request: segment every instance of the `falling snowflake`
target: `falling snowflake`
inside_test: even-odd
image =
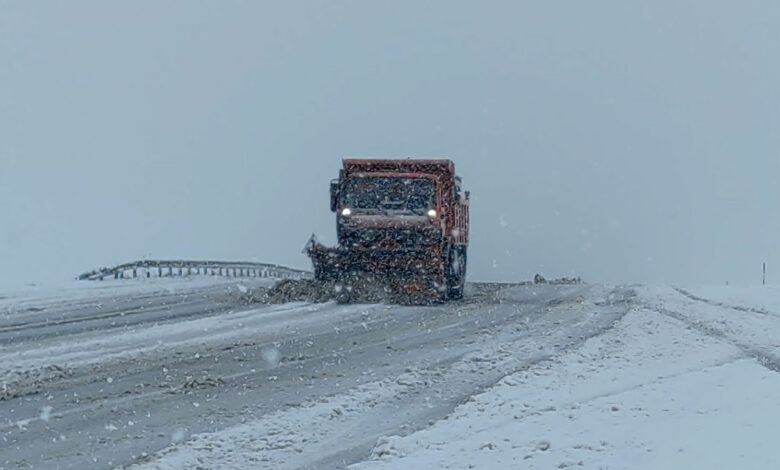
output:
[[[42,421],[47,422],[49,421],[51,415],[52,407],[47,405],[41,408],[41,411],[39,416]]]

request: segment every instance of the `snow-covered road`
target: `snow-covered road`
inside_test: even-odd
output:
[[[465,301],[430,307],[317,304],[247,305],[241,298],[252,285],[242,281],[190,281],[181,283],[65,291],[35,296],[4,293],[0,324],[0,468],[100,468],[167,469],[190,468],[352,468],[356,470],[408,468],[582,468],[601,469],[780,468],[780,452],[774,448],[774,424],[780,421],[780,294],[776,288],[709,288],[470,285]]]
[[[627,312],[632,291],[594,286],[524,286],[470,285],[465,301],[430,307],[319,304],[245,305],[238,294],[253,286],[221,281],[215,284],[177,286],[96,296],[59,293],[46,299],[5,295],[0,316],[0,386],[0,468],[112,468],[134,464],[144,468],[339,468],[368,458],[377,441],[386,436],[411,434],[444,419],[459,405],[507,376],[564,353],[607,331]]]
[[[773,288],[706,288],[700,289],[640,288],[632,309],[611,329],[572,350],[502,379],[496,386],[458,407],[450,417],[411,435],[383,437],[372,451],[372,460],[349,467],[355,470],[428,468],[456,468],[501,469],[505,468],[666,469],[758,469],[780,468],[780,452],[776,445],[777,424],[780,420],[780,315],[778,291]]]

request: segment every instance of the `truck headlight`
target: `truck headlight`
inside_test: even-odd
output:
[[[436,210],[432,209],[430,209],[427,213],[428,216],[432,218],[435,218],[437,214]]]
[[[348,208],[343,208],[341,212],[342,217],[343,216],[347,216],[351,215],[351,210]]]

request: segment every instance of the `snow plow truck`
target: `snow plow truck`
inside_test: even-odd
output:
[[[304,251],[313,261],[315,281],[332,283],[337,301],[347,302],[360,297],[361,290],[378,288],[391,295],[399,295],[417,302],[429,303],[462,298],[465,284],[469,235],[469,192],[462,190],[460,177],[456,176],[453,161],[441,159],[344,159],[338,178],[330,182],[330,208],[336,215],[338,247],[324,247],[313,234]]]

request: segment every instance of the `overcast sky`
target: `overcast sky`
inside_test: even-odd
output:
[[[469,277],[473,280],[522,280],[539,272],[549,277],[579,275],[587,280],[607,282],[759,283],[761,262],[769,263],[770,281],[780,282],[780,184],[780,2],[715,0],[631,2],[615,1],[400,2],[359,1],[265,2],[260,1],[38,2],[1,0],[0,5],[0,286],[68,279],[85,270],[146,257],[254,260],[310,267],[301,249],[313,231],[325,242],[335,242],[335,216],[329,211],[328,181],[336,176],[343,156],[452,158],[473,198]]]

